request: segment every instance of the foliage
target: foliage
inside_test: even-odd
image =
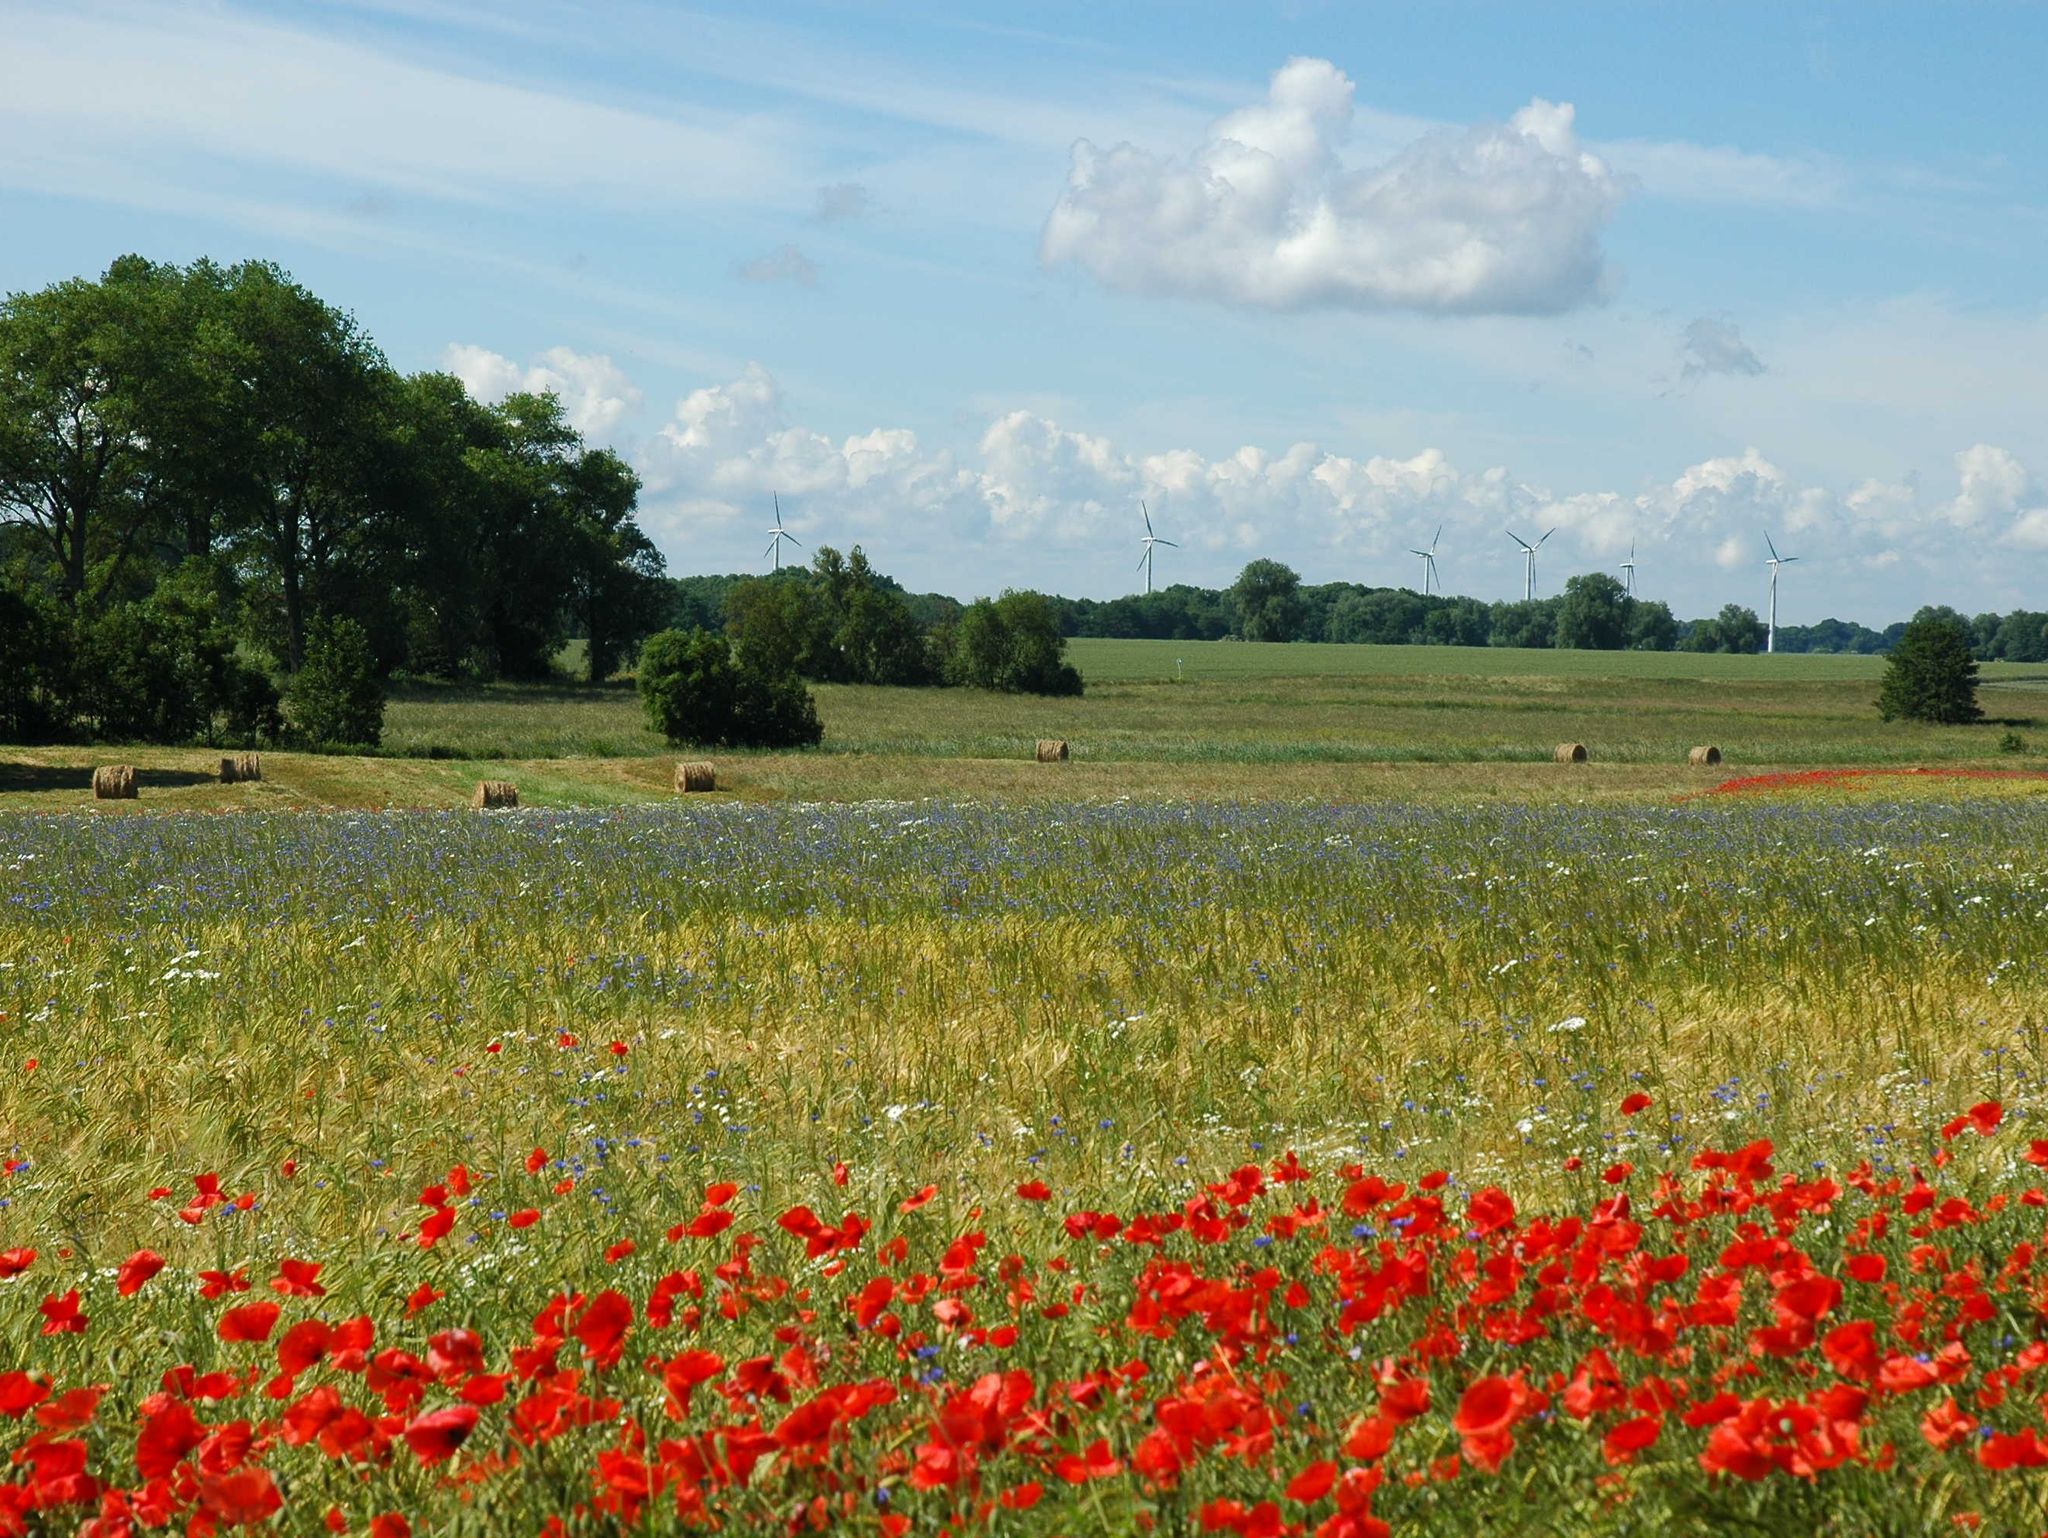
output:
[[[1076,697],[1084,691],[1080,673],[1064,659],[1066,640],[1060,633],[1052,603],[1043,595],[1028,591],[1006,590],[998,599],[980,599],[968,607],[951,633],[945,667],[947,682],[997,692]]]
[[[41,742],[57,735],[65,717],[63,697],[70,670],[65,653],[66,622],[54,599],[37,589],[17,587],[0,581],[0,741],[20,743]]]
[[[1561,649],[1620,650],[1628,643],[1631,625],[1633,600],[1627,595],[1622,583],[1608,574],[1596,572],[1575,575],[1567,579],[1556,609],[1555,645]]]
[[[650,724],[672,744],[771,748],[815,745],[823,738],[812,695],[793,672],[771,672],[751,661],[736,657],[725,636],[702,629],[685,632],[667,629],[652,636],[641,647],[637,685]]]
[[[1972,652],[1968,627],[1956,617],[1925,614],[1911,622],[1891,651],[1876,705],[1883,720],[1904,720],[1950,725],[1974,722],[1982,716],[1976,700],[1978,665]]]
[[[294,736],[308,745],[374,747],[382,738],[384,699],[365,630],[352,619],[315,617],[307,628],[305,661],[293,676],[283,699],[284,711]]]
[[[1301,636],[1305,614],[1298,573],[1278,561],[1263,558],[1252,561],[1243,568],[1230,591],[1237,618],[1237,633],[1248,642],[1292,641]]]
[[[347,616],[365,629],[379,671],[542,678],[568,633],[584,635],[588,665],[606,677],[666,614],[661,556],[633,520],[638,478],[614,453],[585,448],[552,396],[519,396],[485,407],[449,375],[398,376],[351,317],[267,263],[166,265],[123,256],[98,280],[74,280],[0,301],[0,555],[13,581],[53,598],[104,660],[109,636],[142,642],[143,629],[112,611],[148,599],[184,565],[196,562],[218,576],[210,625],[296,669],[318,616]],[[171,716],[193,716],[187,702],[115,709],[113,684],[93,686],[92,719],[48,721],[53,733],[96,732],[115,717],[163,728]],[[115,660],[132,683],[176,673],[160,644],[155,655]]]
[[[1754,611],[1744,606],[1731,603],[1724,606],[1714,619],[1694,622],[1679,642],[1681,650],[1692,652],[1758,653],[1764,649],[1768,634],[1767,627]]]
[[[844,557],[832,546],[821,546],[808,571],[792,568],[769,577],[742,581],[730,588],[724,601],[727,632],[739,657],[768,672],[792,671],[817,682],[913,686],[939,682],[939,672],[927,633],[897,584],[873,570],[860,546]]]

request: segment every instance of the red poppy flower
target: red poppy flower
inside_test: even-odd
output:
[[[8,1279],[22,1274],[34,1264],[39,1251],[31,1248],[15,1248],[0,1252],[0,1280]]]
[[[511,1213],[507,1219],[509,1226],[515,1229],[526,1229],[539,1221],[541,1214],[536,1208],[525,1208]]]
[[[79,1311],[80,1294],[74,1287],[61,1295],[47,1295],[38,1306],[45,1320],[40,1333],[46,1336],[73,1333],[84,1334],[90,1320]]]
[[[20,1370],[0,1371],[0,1415],[5,1415],[11,1419],[19,1419],[50,1396],[51,1389],[47,1381]]]
[[[319,1298],[326,1295],[326,1288],[317,1281],[322,1264],[286,1257],[280,1263],[279,1274],[270,1281],[270,1288],[282,1296]]]
[[[1312,1463],[1295,1475],[1286,1485],[1284,1493],[1288,1499],[1303,1504],[1311,1504],[1324,1498],[1335,1484],[1339,1470],[1335,1461],[1324,1460]]]
[[[1603,1439],[1603,1455],[1609,1464],[1618,1465],[1631,1461],[1636,1454],[1654,1444],[1660,1438],[1663,1424],[1660,1416],[1644,1415],[1621,1423],[1611,1428]]]
[[[131,1297],[164,1268],[165,1260],[153,1251],[142,1248],[125,1260],[117,1272],[117,1291],[120,1297]]]
[[[934,1185],[926,1185],[917,1193],[903,1201],[899,1206],[899,1213],[909,1213],[927,1205],[938,1194],[938,1187]]]
[[[1482,1436],[1508,1429],[1520,1416],[1527,1396],[1525,1388],[1518,1380],[1489,1374],[1476,1380],[1465,1389],[1453,1418],[1453,1426],[1462,1436]]]
[[[217,1337],[224,1342],[254,1343],[268,1341],[282,1310],[276,1302],[262,1301],[228,1309],[217,1324]]]
[[[1035,1202],[1049,1201],[1053,1193],[1043,1181],[1035,1179],[1021,1184],[1016,1189],[1016,1195],[1023,1200]]]
[[[473,1432],[479,1420],[479,1411],[471,1405],[458,1405],[422,1414],[406,1424],[402,1435],[423,1466],[438,1464],[453,1456]]]
[[[1633,1092],[1623,1099],[1620,1107],[1621,1113],[1625,1116],[1631,1117],[1651,1107],[1654,1103],[1652,1097],[1642,1092]]]

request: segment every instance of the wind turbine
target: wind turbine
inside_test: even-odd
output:
[[[1770,569],[1769,614],[1766,651],[1771,654],[1775,649],[1775,636],[1777,617],[1777,602],[1779,571],[1781,566],[1795,562],[1799,557],[1781,557],[1766,532],[1766,544],[1771,553],[1770,558],[1766,563]]]
[[[1525,601],[1534,600],[1534,575],[1537,550],[1557,531],[1555,526],[1532,545],[1510,531],[1506,531],[1511,539],[1525,551]]]
[[[1443,525],[1441,524],[1432,539],[1431,545],[1426,550],[1411,548],[1411,554],[1420,557],[1422,562],[1423,584],[1422,593],[1427,597],[1430,593],[1434,582],[1436,592],[1441,593],[1441,586],[1436,569],[1435,553],[1439,543]]]
[[[1146,583],[1145,590],[1148,595],[1153,592],[1153,563],[1155,546],[1164,546],[1171,548],[1179,548],[1176,542],[1163,539],[1155,534],[1149,519],[1149,511],[1141,499],[1141,513],[1144,519],[1146,532],[1142,542],[1144,548],[1139,565],[1145,573]]]
[[[1620,568],[1625,576],[1625,595],[1632,597],[1634,592],[1634,574],[1636,566],[1635,558],[1635,543],[1632,539],[1629,559],[1621,564]]]
[[[784,540],[800,549],[803,545],[793,535],[787,532],[782,523],[779,508],[779,493],[771,493],[774,497],[775,521],[773,528],[768,531],[771,535],[771,542],[766,553],[773,561],[775,570],[780,571],[780,550]]]

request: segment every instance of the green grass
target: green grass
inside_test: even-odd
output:
[[[1073,651],[1090,682],[1082,699],[1062,700],[956,691],[820,686],[816,692],[827,741],[814,753],[718,753],[724,787],[746,800],[950,796],[1028,799],[1133,795],[1555,799],[1682,796],[1702,787],[1684,756],[1697,743],[1721,746],[1731,774],[1816,766],[2042,766],[2048,723],[2048,669],[1987,666],[1981,698],[1994,721],[1962,729],[1880,722],[1874,707],[1877,659],[1102,641],[1079,641]],[[391,694],[381,758],[270,754],[264,787],[212,785],[217,756],[197,751],[105,747],[8,750],[0,768],[0,808],[50,810],[80,805],[92,763],[127,760],[147,768],[142,807],[459,805],[479,777],[513,778],[531,805],[603,805],[670,797],[674,751],[649,729],[630,684],[592,688],[563,681],[544,685],[404,685]],[[1067,738],[1075,761],[1046,770],[1028,762],[1039,737]],[[1559,741],[1585,742],[1593,763],[1562,776],[1549,761]],[[2021,753],[2000,752],[2000,740],[2014,730],[2029,744]]]
[[[1680,760],[1695,743],[1715,742],[1736,763],[1775,766],[1977,761],[1993,757],[2005,724],[1935,730],[1879,721],[1873,702],[1882,659],[1127,641],[1077,641],[1071,650],[1090,686],[1081,700],[1050,700],[959,691],[822,686],[816,690],[829,753],[997,760],[1026,754],[1037,737],[1066,737],[1078,758],[1108,762],[1322,764],[1542,762],[1558,741],[1584,741],[1600,762],[1650,765]],[[450,754],[489,759],[651,755],[662,751],[630,689],[561,686],[415,687],[395,695],[387,714],[386,751],[396,755]],[[1987,713],[2028,723],[2048,701],[2048,672],[2017,665],[1985,669]]]

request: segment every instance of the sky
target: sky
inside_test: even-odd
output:
[[[1434,532],[1443,587],[1491,600],[1522,594],[1521,537],[1557,530],[1538,558],[1537,591],[1635,556],[1637,590],[1688,617],[1766,600],[1766,536],[1785,554],[1780,618],[1884,623],[1936,602],[1967,611],[2048,608],[2048,112],[2048,9],[2011,5],[1715,6],[1260,3],[663,5],[377,0],[266,4],[7,0],[0,52],[0,290],[31,290],[138,252],[158,260],[269,258],[362,322],[397,368],[450,370],[480,396],[553,388],[590,442],[615,446],[642,474],[641,520],[678,574],[765,569],[772,498],[803,550],[856,544],[909,587],[969,597],[1022,586],[1104,598],[1140,589],[1141,502],[1164,538],[1157,580],[1226,585],[1249,558],[1275,556],[1315,580],[1414,585]]]

